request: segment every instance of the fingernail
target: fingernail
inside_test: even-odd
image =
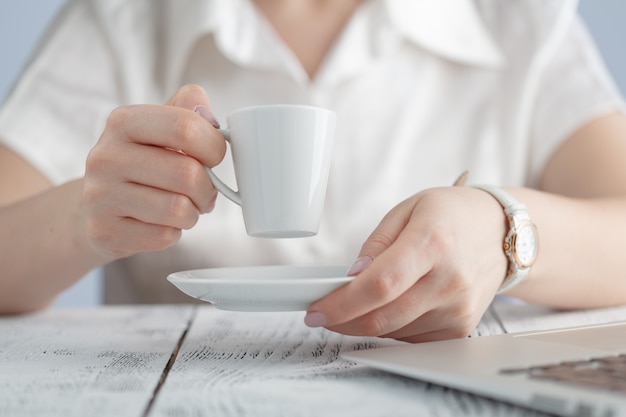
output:
[[[353,276],[357,275],[367,268],[372,262],[373,261],[373,257],[369,256],[362,256],[357,259],[350,268],[347,273],[347,276]]]
[[[317,311],[313,311],[306,314],[304,319],[304,323],[309,327],[323,327],[328,324],[328,320],[323,313]]]
[[[220,125],[213,113],[210,110],[208,106],[204,105],[199,105],[194,108],[194,112],[195,112],[208,121],[216,128],[220,128]]]

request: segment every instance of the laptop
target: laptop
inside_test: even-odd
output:
[[[386,347],[345,353],[343,358],[383,370],[537,410],[561,416],[587,416],[611,417],[626,416],[626,321],[606,324],[546,331],[507,334]]]

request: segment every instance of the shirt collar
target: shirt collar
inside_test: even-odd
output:
[[[256,10],[249,0],[185,0],[168,2],[164,17],[169,35],[164,39],[167,57],[171,59],[167,80],[169,88],[176,88],[179,77],[197,40],[204,35],[213,34],[220,50],[234,62],[264,67],[276,66],[276,62],[288,63],[293,61],[286,48],[270,51],[256,47],[268,40],[258,38],[272,33],[267,30],[258,30],[268,22],[258,18]],[[394,31],[419,47],[444,58],[463,64],[497,68],[503,66],[505,59],[489,35],[473,0],[378,0],[383,2],[386,18]]]
[[[505,60],[503,55],[491,37],[473,0],[386,0],[386,8],[392,25],[408,39],[420,47],[444,58],[464,64],[488,67],[500,67],[504,65]]]
[[[167,81],[169,88],[177,88],[178,80],[197,41],[204,36],[213,35],[219,50],[232,61],[241,64],[249,64],[253,62],[255,66],[268,67],[276,66],[277,58],[284,56],[285,50],[269,50],[257,46],[266,42],[272,31],[260,30],[262,26],[267,24],[264,19],[259,19],[256,9],[250,0],[188,0],[182,1],[176,0],[168,2],[164,16],[167,36],[164,40],[165,55],[171,59],[167,76]]]

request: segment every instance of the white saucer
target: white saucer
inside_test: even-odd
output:
[[[307,309],[311,303],[354,279],[346,276],[347,266],[261,266],[253,267],[219,268],[184,271],[169,275],[167,279],[184,293],[198,299],[212,303],[218,308],[223,310],[244,311],[302,311]]]

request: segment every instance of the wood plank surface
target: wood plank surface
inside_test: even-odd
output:
[[[340,359],[341,353],[353,350],[401,343],[383,339],[342,336],[322,329],[311,329],[302,324],[303,313],[241,313],[220,311],[207,307],[200,307],[174,364],[150,412],[150,416],[168,417],[241,416],[462,416],[543,416],[541,414],[483,398],[371,369]],[[478,330],[484,334],[503,331],[489,311]]]
[[[304,313],[244,313],[220,311],[207,304],[199,306],[122,306],[87,309],[50,310],[30,315],[0,318],[0,416],[98,416],[130,417],[321,416],[539,416],[543,414],[484,398],[368,368],[342,359],[341,354],[348,351],[402,343],[393,340],[344,336],[322,329],[310,329],[303,324]],[[611,321],[625,317],[626,307],[588,311],[560,312],[499,299],[486,313],[472,336],[478,336]]]
[[[113,307],[79,310],[49,310],[31,315],[0,318],[0,416],[42,416],[51,417],[92,416],[137,417],[143,415],[161,378],[162,373],[188,324],[192,308],[187,307]]]

